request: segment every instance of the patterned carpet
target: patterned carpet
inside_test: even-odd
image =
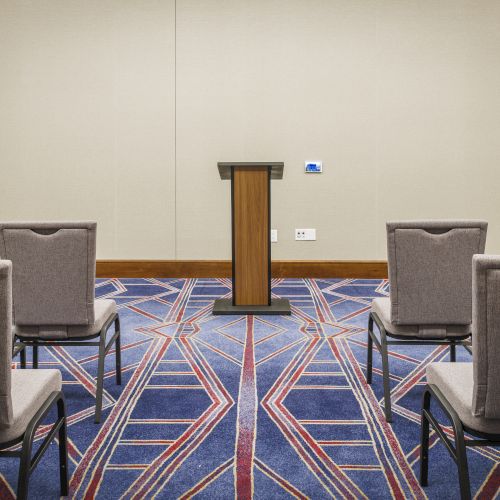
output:
[[[106,365],[104,423],[100,426],[93,424],[94,380],[96,373],[96,348],[57,348],[41,351],[42,366],[61,368],[68,405],[71,471],[71,493],[74,498],[242,498],[425,498],[458,498],[457,469],[441,443],[431,440],[429,487],[422,491],[417,480],[420,400],[426,364],[447,359],[446,349],[415,346],[393,349],[390,358],[392,376],[394,425],[386,425],[379,404],[382,386],[379,355],[374,353],[374,382],[371,389],[364,383],[366,324],[371,298],[388,294],[386,280],[322,280],[290,279],[273,281],[273,294],[291,299],[293,316],[234,317],[210,315],[213,298],[230,295],[230,279],[115,279],[97,281],[96,296],[116,299],[122,323],[124,380],[122,388],[115,386],[112,355]],[[500,449],[486,448],[468,450],[472,488],[479,498],[494,498],[500,487]],[[30,492],[32,498],[55,498],[58,494],[57,449],[54,444],[33,474]],[[0,460],[0,498],[12,498],[17,479],[17,460]],[[471,358],[459,348],[458,360]]]

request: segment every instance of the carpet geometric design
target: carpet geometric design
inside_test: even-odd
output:
[[[457,498],[459,494],[456,468],[441,442],[431,438],[429,486],[422,490],[417,481],[421,397],[427,364],[448,361],[448,351],[441,346],[391,346],[390,362],[394,424],[386,424],[381,406],[382,385],[380,357],[375,350],[373,386],[365,385],[366,327],[371,298],[389,295],[387,280],[317,279],[273,279],[273,295],[290,299],[292,316],[212,316],[213,299],[230,296],[230,279],[100,279],[96,286],[96,297],[114,299],[118,305],[122,328],[123,386],[115,386],[112,352],[106,363],[103,424],[93,424],[97,347],[59,347],[40,350],[41,367],[61,369],[69,416],[70,492],[72,498],[204,498],[208,499],[353,498]],[[473,495],[483,499],[496,497],[500,488],[500,449],[490,447],[467,450]],[[33,474],[30,486],[30,498],[55,498],[58,494],[57,447],[53,444]],[[18,462],[14,459],[0,460],[0,498],[14,498]],[[458,347],[457,360],[470,360],[470,355]]]

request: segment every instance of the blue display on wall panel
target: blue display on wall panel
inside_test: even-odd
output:
[[[322,171],[322,163],[321,161],[318,161],[314,162],[305,162],[305,172],[308,173],[321,173]]]

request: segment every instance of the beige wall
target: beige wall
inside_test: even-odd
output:
[[[102,258],[218,259],[230,257],[229,184],[217,178],[217,160],[285,161],[285,178],[272,184],[273,227],[279,229],[279,242],[272,247],[274,259],[385,259],[385,219],[435,217],[482,217],[490,221],[488,252],[500,253],[500,63],[500,2],[493,0],[468,1],[458,0],[120,0],[0,0],[0,219],[86,218],[99,220],[98,257]],[[293,242],[294,227],[316,227],[317,242]],[[304,175],[304,160],[323,159],[325,172],[320,175]]]
[[[98,221],[98,256],[102,258],[173,258],[175,251],[174,222],[175,204],[175,1],[132,0],[0,0],[0,219],[90,219]]]

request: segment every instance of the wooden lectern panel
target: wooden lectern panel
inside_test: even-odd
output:
[[[235,305],[266,305],[270,304],[269,275],[269,264],[270,254],[269,241],[270,237],[269,216],[269,167],[249,168],[239,166],[234,168],[233,189],[233,214],[234,274],[233,281],[234,285],[233,296]]]

